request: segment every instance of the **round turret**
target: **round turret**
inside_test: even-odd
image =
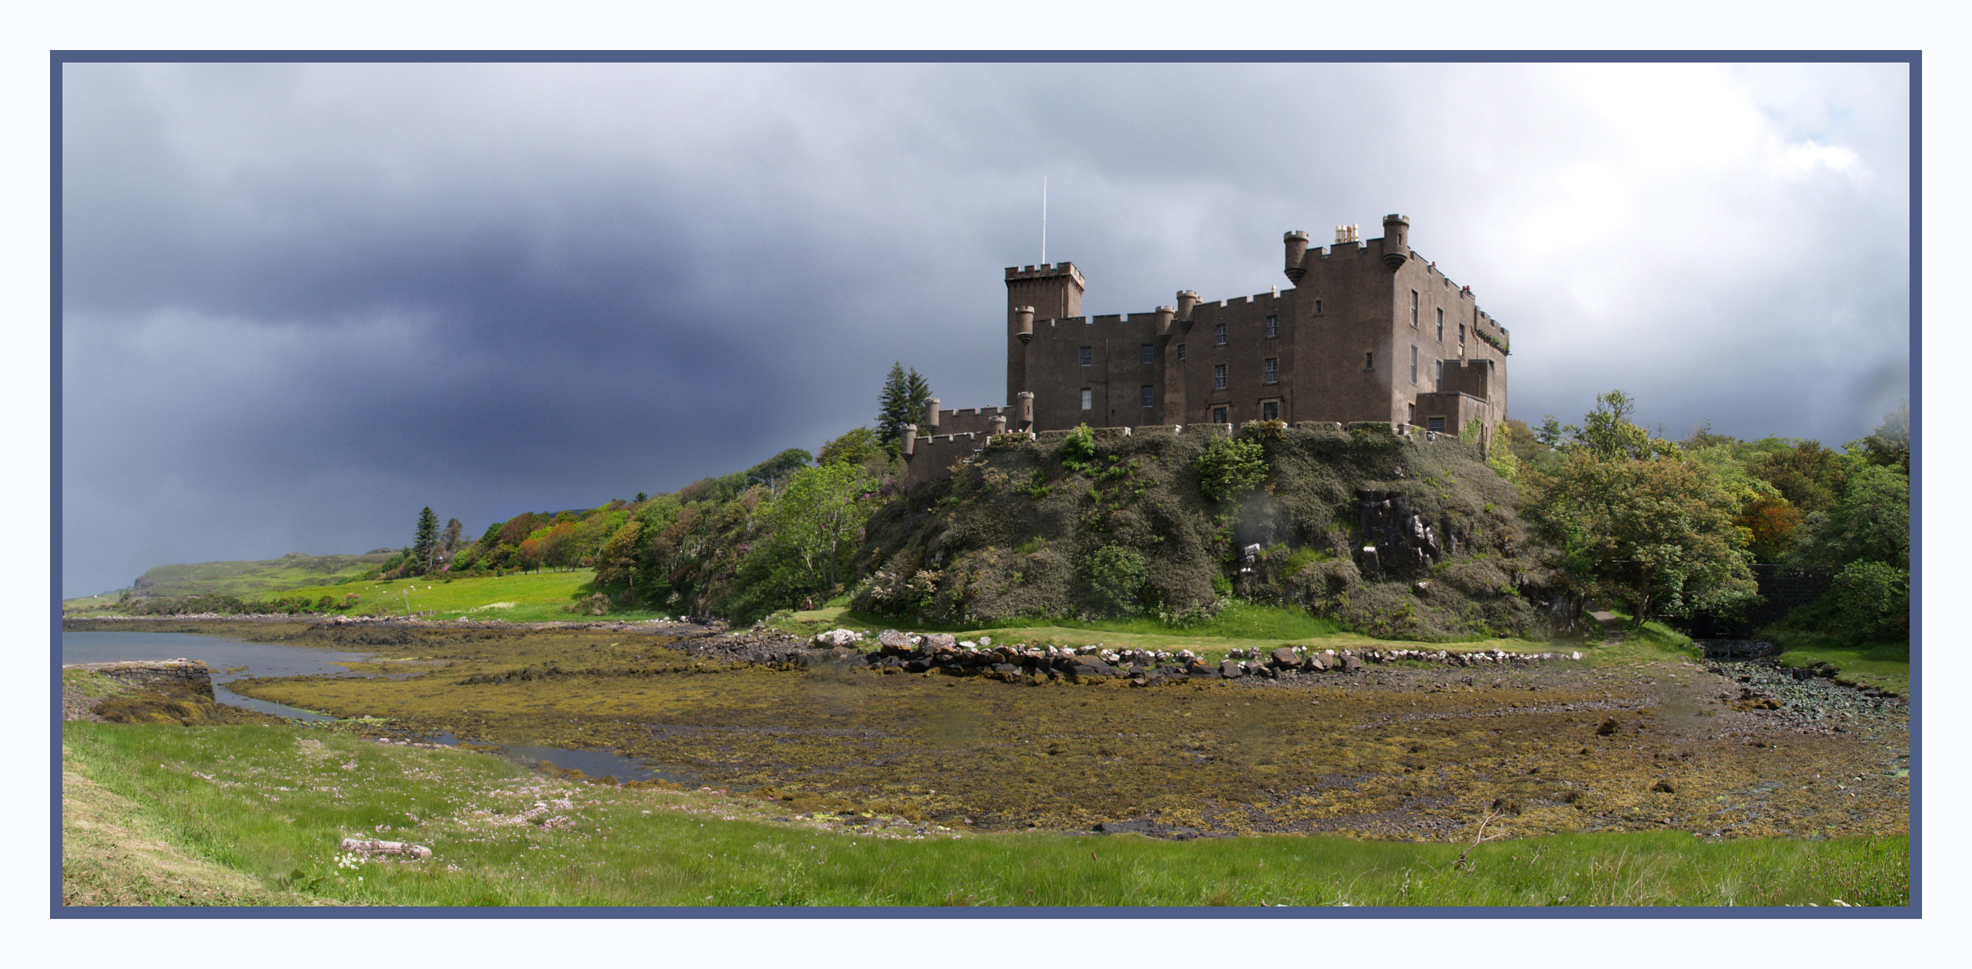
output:
[[[1156,328],[1156,336],[1161,343],[1170,340],[1173,320],[1177,311],[1172,306],[1160,306],[1155,309],[1157,319]]]
[[[997,414],[992,417],[989,422],[989,433],[996,435],[1006,433],[1008,423],[1007,418],[1004,414]]]
[[[913,424],[904,424],[901,429],[900,454],[907,459],[914,455],[914,448],[918,430],[917,426]]]
[[[1033,323],[1036,310],[1031,306],[1015,307],[1014,314],[1014,334],[1024,346],[1030,343],[1033,337]]]
[[[1200,302],[1197,292],[1192,290],[1183,290],[1176,294],[1177,303],[1176,314],[1182,332],[1188,333],[1192,324],[1191,317],[1194,307]]]
[[[1306,273],[1303,264],[1309,245],[1310,237],[1306,231],[1295,230],[1284,233],[1285,257],[1285,275],[1296,285]]]
[[[1032,392],[1022,391],[1017,394],[1017,416],[1021,430],[1028,430],[1032,428],[1034,421],[1034,396]]]
[[[1408,237],[1409,220],[1405,215],[1391,214],[1384,217],[1384,235],[1382,241],[1382,257],[1385,266],[1394,272],[1408,260],[1410,252]]]
[[[924,427],[932,433],[936,432],[940,423],[940,411],[941,399],[933,397],[929,399],[926,404],[924,418]]]

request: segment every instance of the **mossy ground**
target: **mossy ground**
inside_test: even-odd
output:
[[[806,809],[865,810],[978,829],[1087,829],[1097,822],[1144,819],[1211,832],[1329,831],[1376,838],[1443,840],[1470,829],[1491,811],[1506,835],[1675,829],[1727,837],[1897,834],[1908,830],[1908,783],[1895,756],[1908,750],[1904,722],[1872,722],[1845,733],[1799,733],[1725,701],[1733,685],[1687,658],[1630,646],[1622,662],[1514,670],[1381,667],[1292,687],[1270,682],[1202,682],[1135,690],[1124,682],[1015,684],[940,675],[878,674],[851,663],[788,671],[729,666],[672,651],[664,637],[614,630],[368,630],[271,626],[291,641],[446,662],[446,666],[407,679],[270,679],[234,682],[241,693],[340,715],[385,717],[391,731],[439,732],[509,744],[611,748],[698,783],[773,794]],[[462,685],[469,676],[533,671],[533,676]]]
[[[496,757],[371,743],[346,727],[173,727],[72,723],[63,729],[63,905],[732,906],[873,905],[926,906],[1351,906],[1907,905],[1911,896],[1907,838],[1708,841],[1677,832],[1574,835],[1473,843],[1474,833],[1426,844],[1360,841],[1326,834],[1170,841],[1127,835],[1096,838],[1060,833],[964,834],[828,813],[792,814],[785,804],[729,792],[619,787],[533,773]],[[338,854],[338,841],[354,836],[410,841],[433,849],[426,861],[364,861]]]

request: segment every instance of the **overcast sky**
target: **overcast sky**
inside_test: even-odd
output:
[[[1845,441],[1864,435],[1909,391],[1909,77],[1903,65],[66,65],[62,77],[62,593],[119,589],[156,564],[360,551],[409,543],[420,506],[480,530],[518,512],[588,507],[725,473],[873,421],[881,378],[894,360],[920,370],[948,407],[1000,404],[1004,391],[1004,267],[1041,259],[1041,178],[1049,180],[1047,259],[1075,261],[1089,281],[1085,313],[1147,312],[1187,288],[1213,300],[1284,287],[1280,235],[1299,228],[1325,243],[1342,222],[1379,236],[1385,212],[1411,216],[1411,243],[1512,331],[1512,418],[1580,420],[1599,392],[1620,387],[1638,400],[1637,419],[1681,438],[1704,420],[1726,434]]]

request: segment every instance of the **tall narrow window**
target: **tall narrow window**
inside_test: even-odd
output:
[[[1264,368],[1264,383],[1269,384],[1279,384],[1278,369],[1278,358],[1266,358]]]
[[[1460,323],[1458,330],[1458,341],[1462,346],[1466,341],[1466,324]]]
[[[1365,353],[1365,372],[1374,371],[1373,351]]]
[[[1414,425],[1416,422],[1416,406],[1414,402],[1407,405],[1407,423]]]
[[[1417,383],[1417,371],[1418,355],[1417,346],[1410,346],[1410,380],[1413,384]]]
[[[1182,343],[1177,345],[1177,358],[1180,362],[1184,362],[1187,358],[1186,345]]]
[[[1419,323],[1419,311],[1420,305],[1418,292],[1414,290],[1410,292],[1410,325],[1414,328],[1418,327]]]
[[[1140,348],[1140,362],[1143,364],[1150,364],[1154,362],[1154,357],[1155,349],[1153,344],[1143,344]]]
[[[1223,323],[1215,323],[1213,329],[1215,344],[1222,346],[1227,344],[1227,326]]]
[[[1436,370],[1435,379],[1439,385],[1439,389],[1442,390],[1442,384],[1444,369],[1444,360],[1441,359],[1436,362]]]
[[[1225,389],[1227,386],[1227,365],[1223,364],[1216,364],[1214,367],[1214,385],[1215,389]]]
[[[1093,398],[1092,389],[1085,388],[1080,391],[1080,398],[1081,410],[1088,411],[1093,409]]]
[[[1317,298],[1314,302],[1314,315],[1322,315],[1322,300]]]
[[[1441,343],[1444,337],[1444,310],[1440,307],[1437,311],[1437,324],[1436,337]]]
[[[1149,408],[1153,407],[1153,385],[1142,385],[1140,389],[1140,406],[1144,408]]]
[[[1279,325],[1277,316],[1271,315],[1265,318],[1265,334],[1267,338],[1277,338],[1279,333]]]

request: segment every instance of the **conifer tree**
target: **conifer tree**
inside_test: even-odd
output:
[[[427,505],[420,512],[417,524],[416,536],[411,551],[411,562],[428,570],[438,542],[438,520],[432,509]]]
[[[894,452],[901,438],[903,425],[920,423],[932,395],[927,380],[914,369],[908,371],[898,362],[890,369],[880,396],[880,409],[877,421],[877,433],[880,442]]]

